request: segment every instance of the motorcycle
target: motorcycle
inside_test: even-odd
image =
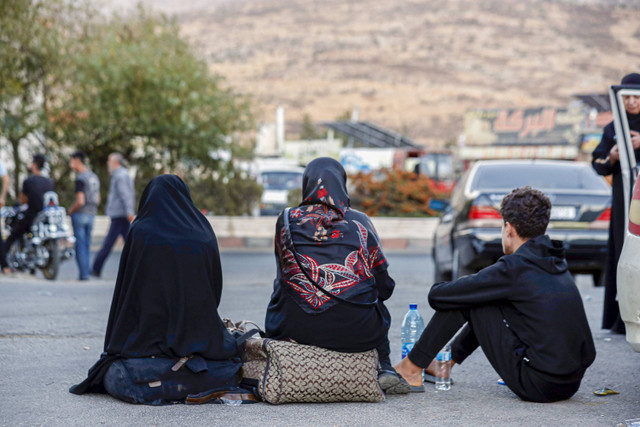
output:
[[[44,207],[42,211],[38,212],[28,232],[19,238],[7,252],[7,262],[9,267],[15,270],[28,271],[33,275],[39,268],[43,273],[44,277],[49,280],[55,280],[59,272],[60,262],[72,258],[75,254],[73,247],[75,240],[67,224],[66,209],[58,205],[58,195],[54,192],[47,192],[44,196]],[[0,213],[5,219],[5,228],[10,234],[17,221],[21,218],[26,207],[25,205],[11,208],[3,207]]]

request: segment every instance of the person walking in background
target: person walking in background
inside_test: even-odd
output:
[[[75,189],[76,199],[74,204],[69,208],[69,212],[76,240],[75,247],[76,256],[79,272],[79,280],[88,280],[90,271],[90,253],[91,235],[95,217],[100,201],[100,183],[98,178],[87,166],[87,158],[85,153],[81,151],[77,151],[71,155],[70,162],[70,168],[77,173],[75,183]]]
[[[6,169],[4,165],[0,159],[0,178],[2,181],[2,186],[0,192],[0,210],[4,207],[6,202],[6,198],[10,184],[10,180]],[[5,261],[4,248],[2,234],[2,229],[3,225],[0,221],[0,267],[3,273],[9,273],[9,269]]]
[[[28,231],[37,213],[41,211],[44,207],[44,202],[43,198],[45,193],[54,190],[54,181],[42,175],[42,171],[46,162],[45,156],[41,154],[37,154],[33,156],[30,168],[31,176],[26,179],[23,183],[20,198],[20,203],[28,205],[27,209],[21,214],[22,216],[15,224],[11,233],[4,244],[1,264],[3,266],[7,265],[6,259],[6,255],[12,244]]]
[[[605,291],[602,328],[611,330],[616,333],[625,334],[624,323],[621,319],[617,299],[617,266],[624,242],[625,222],[623,184],[622,180],[618,149],[615,132],[614,123],[610,122],[604,129],[601,141],[592,154],[592,164],[597,173],[604,176],[612,175],[612,198],[611,217],[609,229],[608,254],[607,265],[605,271]],[[634,149],[636,161],[640,163],[640,97],[634,96],[624,96],[624,104]],[[640,85],[640,73],[627,74],[620,83],[626,85]]]
[[[135,195],[133,182],[129,175],[128,171],[124,166],[124,160],[122,155],[118,153],[113,153],[109,155],[107,164],[111,177],[109,193],[105,212],[111,219],[109,230],[99,251],[94,261],[91,274],[97,277],[101,276],[103,266],[114,244],[119,236],[126,240],[130,225],[134,218],[134,211]]]

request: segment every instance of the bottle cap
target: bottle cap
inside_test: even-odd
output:
[[[447,361],[451,360],[451,353],[449,352],[439,352],[436,357],[436,360],[441,361]]]
[[[410,304],[410,309],[414,310],[417,309],[417,304]]]

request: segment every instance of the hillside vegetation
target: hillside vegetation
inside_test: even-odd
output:
[[[160,0],[155,6],[177,15],[182,32],[206,55],[212,71],[222,74],[235,89],[254,97],[264,120],[271,120],[277,103],[282,103],[287,109],[287,120],[300,122],[305,113],[317,121],[332,120],[358,105],[361,119],[373,121],[402,132],[419,142],[438,144],[453,140],[462,132],[462,116],[467,109],[489,107],[566,106],[576,93],[605,92],[609,84],[616,83],[627,72],[640,71],[640,1],[597,1],[405,0],[244,0],[200,2],[182,6],[177,0]]]

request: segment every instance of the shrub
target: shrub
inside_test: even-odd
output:
[[[418,217],[423,216],[435,216],[437,213],[429,208],[430,199],[445,199],[447,195],[437,193],[432,187],[430,179],[424,176],[419,176],[414,173],[396,169],[385,169],[376,173],[358,173],[350,177],[350,190],[351,204],[354,208],[362,211],[370,216]]]

